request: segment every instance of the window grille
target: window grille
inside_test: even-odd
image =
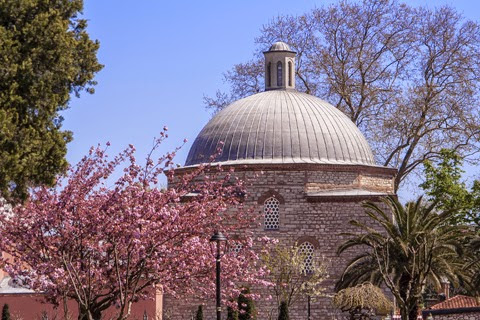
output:
[[[276,198],[272,197],[265,200],[264,205],[264,226],[266,230],[275,230],[279,228],[279,206],[280,202]]]
[[[231,250],[234,254],[238,254],[243,248],[243,245],[240,243],[235,243],[231,249]]]
[[[300,244],[299,249],[299,253],[303,256],[304,260],[303,267],[303,272],[307,274],[312,273],[314,270],[314,249],[315,251],[314,245],[309,242],[304,242]]]

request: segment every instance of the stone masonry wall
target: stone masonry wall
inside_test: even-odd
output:
[[[292,246],[301,238],[310,238],[312,244],[317,245],[315,254],[322,257],[328,262],[330,277],[325,283],[328,294],[332,294],[334,285],[340,276],[347,261],[355,256],[355,252],[349,252],[340,257],[335,253],[339,245],[348,238],[341,233],[359,231],[348,223],[353,219],[367,222],[361,203],[363,199],[359,198],[354,201],[344,201],[340,199],[328,202],[309,202],[305,195],[306,191],[317,190],[355,188],[362,188],[393,193],[392,173],[386,174],[345,171],[275,170],[262,172],[258,177],[256,171],[237,171],[237,175],[252,182],[246,201],[258,208],[259,217],[262,217],[263,207],[262,203],[269,194],[278,193],[284,200],[284,204],[280,204],[280,223],[279,230],[264,230],[262,222],[255,232],[260,236],[266,236],[278,239],[281,244]],[[192,315],[201,302],[197,301],[190,303],[183,299],[175,300],[165,296],[164,303],[164,320],[180,320],[191,319]],[[330,298],[320,298],[312,301],[311,306],[311,319],[317,320],[324,319],[336,319],[341,314],[332,307]],[[276,306],[273,300],[256,302],[259,320],[276,319]],[[298,300],[290,312],[292,320],[307,319],[307,297]],[[206,304],[204,314],[206,319],[214,319],[214,309],[212,304]],[[267,295],[272,293],[265,288],[261,289],[253,288],[253,290],[262,290]],[[225,307],[222,316],[226,317]]]
[[[432,316],[432,318],[427,317],[426,319],[443,320],[480,320],[480,311],[475,311],[477,312],[454,313],[448,314],[437,314]]]

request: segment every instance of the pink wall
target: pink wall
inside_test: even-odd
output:
[[[3,308],[3,304],[8,304],[12,320],[40,320],[41,318],[42,312],[47,312],[49,320],[63,320],[63,308],[61,305],[56,309],[50,304],[44,302],[42,294],[0,294],[0,308]],[[162,308],[162,297],[161,293],[158,293],[153,300],[140,301],[132,305],[132,312],[129,319],[136,320],[142,320],[145,311],[147,312],[148,320],[161,320]],[[73,315],[72,320],[76,320],[78,309],[76,303],[73,301],[69,301],[69,310]],[[106,310],[104,319],[105,317],[106,320],[111,313]]]

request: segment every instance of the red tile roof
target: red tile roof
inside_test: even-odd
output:
[[[461,295],[457,295],[455,296],[435,305],[434,305],[429,309],[435,310],[446,309],[467,308],[474,307],[478,307],[480,306],[477,302],[476,298],[468,296]]]

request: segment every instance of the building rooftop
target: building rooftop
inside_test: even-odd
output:
[[[433,305],[430,309],[433,310],[452,309],[465,308],[480,307],[480,305],[477,301],[476,298],[468,296],[462,295],[457,295],[437,304]]]
[[[30,289],[22,287],[14,281],[13,281],[11,277],[7,276],[0,280],[0,294],[9,294],[30,293],[34,293],[34,291]]]
[[[278,41],[271,45],[271,46],[269,49],[269,51],[292,51],[289,45],[284,42]]]
[[[364,136],[350,119],[338,109],[326,102],[314,96],[292,90],[272,90],[253,95],[237,101],[230,105],[213,117],[201,131],[195,140],[188,155],[185,165],[190,166],[209,161],[209,157],[216,154],[218,149],[223,147],[223,151],[215,158],[215,162],[226,164],[281,164],[292,163],[363,165],[376,166],[374,156]]]
[[[190,166],[210,161],[211,156],[216,155],[215,161],[226,165],[275,164],[297,164],[301,163],[314,164],[359,165],[376,166],[373,154],[365,138],[353,122],[341,111],[322,99],[295,90],[295,54],[285,42],[276,42],[265,53],[265,92],[255,94],[234,102],[214,116],[201,131],[191,147],[185,165]],[[219,155],[218,149],[223,149]]]

